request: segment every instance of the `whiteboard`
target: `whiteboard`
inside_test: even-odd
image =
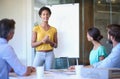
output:
[[[49,7],[51,10],[52,14],[49,20],[49,23],[50,25],[55,27],[56,29],[57,27],[58,39],[58,47],[54,49],[55,56],[56,58],[61,57],[77,58],[79,58],[79,4],[77,3],[75,4],[66,4],[58,5],[46,6]]]

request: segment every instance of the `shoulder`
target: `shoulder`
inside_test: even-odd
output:
[[[120,51],[120,43],[119,43],[111,50],[114,51]]]
[[[50,26],[51,28],[56,30],[57,29],[53,26]]]
[[[99,45],[99,50],[103,50],[104,49],[105,50],[106,49],[102,44],[100,47]]]
[[[107,56],[106,50],[104,46],[100,46],[99,49],[98,53],[100,54],[98,55],[106,55]]]
[[[35,26],[33,27],[33,31],[36,31],[40,28],[38,24],[37,26]]]
[[[40,27],[38,26],[40,25],[37,25],[33,27],[33,29],[36,28]]]
[[[57,32],[57,29],[55,27],[51,26],[50,26],[52,30]]]
[[[0,50],[5,51],[9,51],[13,49],[11,45],[7,44],[5,44],[1,46],[2,49]]]
[[[6,44],[5,50],[6,54],[10,54],[14,52],[14,51],[13,47],[8,44],[7,46]]]
[[[6,45],[0,46],[1,48],[1,52],[0,53],[1,57],[5,59],[9,57],[10,57],[15,54],[14,49],[12,48],[13,47],[8,44],[4,44]]]

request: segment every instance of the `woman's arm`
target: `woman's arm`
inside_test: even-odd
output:
[[[100,56],[99,59],[101,61],[106,58],[104,56]]]
[[[37,37],[37,33],[36,32],[32,32],[32,41],[31,45],[32,47],[36,47],[44,43],[42,42],[44,41],[40,41],[36,42]]]
[[[52,47],[57,48],[58,41],[57,37],[57,33],[55,33],[54,36],[53,42],[48,39],[46,42],[47,43],[49,43]]]
[[[55,44],[54,47],[57,48],[58,42],[57,33],[56,31],[54,38],[55,36],[54,40]]]

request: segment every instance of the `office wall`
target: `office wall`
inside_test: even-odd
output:
[[[13,19],[16,21],[16,26],[14,38],[9,42],[13,47],[14,48],[17,55],[21,62],[26,65],[30,65],[31,63],[32,56],[31,52],[32,54],[31,49],[32,51],[31,46],[31,27],[33,26],[32,23],[33,25],[32,20],[32,7],[33,1],[31,0],[1,0],[0,3],[0,19],[4,18],[8,18]]]

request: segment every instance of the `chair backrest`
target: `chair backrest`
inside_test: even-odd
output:
[[[69,66],[69,58],[65,57],[61,57],[59,58],[55,58],[55,69],[67,69]]]

